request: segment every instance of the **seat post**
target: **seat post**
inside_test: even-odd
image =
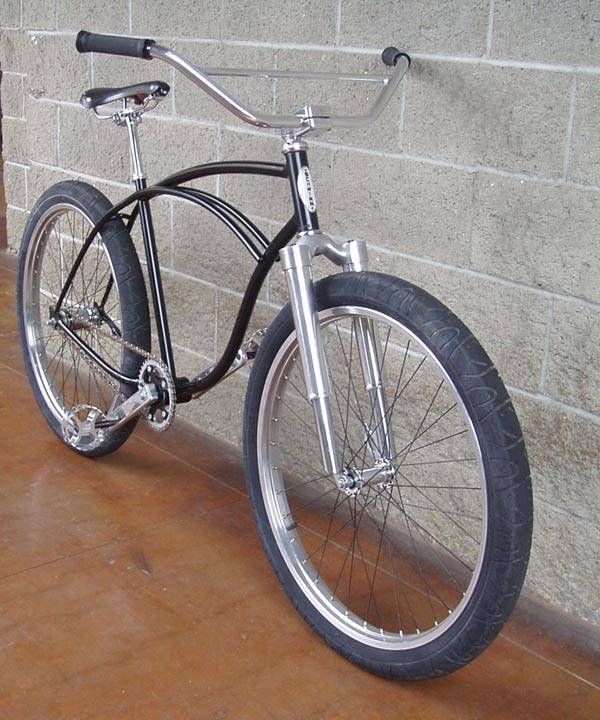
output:
[[[131,162],[131,171],[132,169],[131,180],[137,187],[138,181],[144,179],[144,173],[138,139],[137,126],[141,120],[141,113],[135,112],[127,111],[127,99],[123,99],[123,118],[127,128],[129,141]]]

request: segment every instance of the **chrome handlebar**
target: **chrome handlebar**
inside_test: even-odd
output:
[[[371,75],[338,74],[326,72],[302,72],[290,71],[201,68],[193,64],[186,58],[173,50],[153,43],[145,49],[148,56],[164,61],[177,69],[190,80],[242,121],[257,127],[279,129],[302,134],[311,130],[327,130],[333,128],[359,128],[367,126],[376,120],[389,102],[392,95],[410,67],[410,56],[393,48],[386,48],[382,56],[385,63],[394,67],[389,76]],[[306,105],[294,114],[263,114],[244,104],[211,78],[220,76],[306,79],[325,80],[347,80],[361,82],[380,82],[384,86],[366,114],[353,116],[334,115],[328,110],[321,107]]]
[[[193,64],[186,58],[173,50],[159,45],[153,39],[99,34],[82,30],[77,35],[75,46],[80,53],[92,52],[133,57],[150,60],[155,58],[166,62],[180,71],[195,84],[240,119],[252,125],[263,128],[276,128],[298,135],[314,129],[330,129],[335,127],[356,128],[364,127],[376,120],[390,100],[393,93],[410,66],[410,57],[393,46],[385,48],[381,56],[383,63],[393,69],[389,76],[371,75],[338,74],[326,72],[296,72],[292,71],[201,68]],[[333,115],[328,109],[307,105],[293,114],[263,114],[244,104],[211,78],[216,76],[228,76],[333,80],[349,80],[361,82],[382,82],[383,88],[366,114],[353,116]]]

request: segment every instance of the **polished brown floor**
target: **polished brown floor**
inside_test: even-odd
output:
[[[281,591],[260,548],[244,492],[238,456],[181,423],[160,437],[141,429],[117,454],[99,461],[87,461],[68,451],[49,431],[34,404],[24,375],[15,328],[13,259],[0,252],[0,479],[0,720],[27,719],[242,719],[443,718],[447,720],[507,718],[600,719],[600,668],[597,637],[587,627],[525,601],[501,637],[473,664],[448,678],[418,683],[393,683],[363,673],[332,652],[303,624]]]

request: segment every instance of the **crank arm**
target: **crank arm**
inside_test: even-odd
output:
[[[221,382],[229,377],[256,357],[262,338],[266,332],[266,328],[255,331],[250,338],[245,341],[240,348],[234,360],[228,370],[219,382]],[[213,364],[199,375],[194,378],[191,382],[193,383],[200,379],[209,375],[214,369],[217,364]],[[205,394],[208,390],[204,390],[191,395],[195,399]]]
[[[151,384],[145,384],[144,386],[120,404],[115,407],[105,417],[99,425],[103,427],[107,427],[111,430],[121,427],[140,414],[148,407],[159,399],[159,394],[156,388]]]

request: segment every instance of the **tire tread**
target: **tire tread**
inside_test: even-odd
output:
[[[352,642],[320,616],[296,586],[280,555],[271,531],[262,499],[258,474],[256,441],[259,406],[269,368],[280,345],[293,329],[290,307],[286,306],[274,320],[261,346],[252,371],[245,407],[244,446],[247,485],[261,541],[279,579],[295,607],[312,628],[335,650],[360,667],[382,676],[397,679],[422,679],[442,676],[459,669],[482,653],[497,635],[513,610],[525,577],[532,534],[532,501],[529,468],[522,433],[512,403],[493,363],[470,331],[450,310],[424,290],[405,281],[382,274],[361,272],[330,276],[315,284],[318,308],[361,303],[368,307],[385,312],[402,321],[433,350],[462,393],[464,401],[473,417],[485,460],[493,509],[488,536],[489,548],[487,566],[476,592],[459,619],[447,632],[431,643],[411,651],[381,651]]]

